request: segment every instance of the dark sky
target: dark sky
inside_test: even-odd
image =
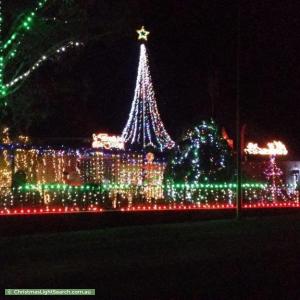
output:
[[[160,113],[167,129],[175,140],[185,129],[213,115],[219,125],[225,126],[230,134],[234,134],[235,123],[237,35],[237,5],[235,1],[200,0],[196,1],[119,1],[90,1],[90,19],[92,31],[105,34],[96,41],[87,43],[86,47],[77,54],[75,59],[65,58],[65,64],[47,65],[47,71],[44,70],[33,78],[38,86],[49,91],[48,96],[55,97],[55,101],[49,103],[40,109],[46,109],[48,114],[46,121],[32,125],[31,132],[36,136],[89,137],[95,131],[103,132],[120,133],[127,119],[134,91],[138,63],[139,47],[135,30],[143,24],[151,33],[147,45],[149,54],[150,66]],[[242,122],[247,124],[247,139],[264,142],[274,138],[282,139],[293,153],[300,150],[300,144],[298,131],[300,116],[299,96],[300,65],[298,41],[300,37],[299,18],[300,3],[296,1],[240,1],[240,94]]]

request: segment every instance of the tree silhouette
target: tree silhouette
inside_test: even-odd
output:
[[[6,23],[6,17],[3,12],[7,4],[4,0],[0,6],[0,97],[6,105],[9,94],[10,95],[14,94],[22,85],[31,74],[47,61],[58,57],[70,48],[81,46],[81,43],[75,39],[76,33],[66,39],[65,35],[68,25],[68,21],[62,17],[61,10],[61,6],[66,5],[70,5],[69,1],[65,1],[45,0],[37,0],[34,9],[28,10],[25,6],[22,11],[18,14],[16,18],[7,16],[7,19],[11,19],[10,25]],[[56,16],[55,11],[59,17]]]

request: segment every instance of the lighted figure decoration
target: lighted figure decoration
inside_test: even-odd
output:
[[[4,18],[2,8],[4,2],[0,0],[0,98],[5,99],[10,94],[14,93],[31,74],[31,73],[37,69],[46,61],[57,56],[58,55],[65,52],[67,49],[80,46],[80,42],[71,40],[60,43],[51,47],[43,53],[40,54],[35,61],[30,62],[29,55],[25,57],[20,57],[20,49],[25,49],[24,41],[24,37],[36,27],[39,22],[45,21],[39,16],[42,11],[50,0],[40,0],[36,1],[36,7],[32,10],[20,15],[15,22],[16,26],[10,29],[7,37],[3,36],[3,32],[2,30]],[[21,58],[21,63],[19,62]]]
[[[165,128],[160,116],[157,105],[150,73],[147,51],[145,44],[142,42],[140,46],[140,53],[138,71],[134,96],[128,121],[123,131],[122,136],[126,144],[133,148],[143,148],[152,147],[160,151],[173,148],[175,144],[170,137]],[[138,30],[139,36],[139,40],[146,41],[148,33],[142,26],[142,30]]]
[[[148,36],[150,33],[150,32],[145,30],[144,26],[142,26],[140,30],[137,30],[138,36],[138,40],[143,40],[147,41],[148,40]]]
[[[222,136],[224,140],[226,140],[227,143],[230,148],[233,149],[234,145],[233,139],[230,139],[229,136],[224,127],[223,126],[221,133],[222,131]]]
[[[124,149],[124,141],[122,137],[121,136],[109,135],[105,133],[100,133],[96,134],[93,134],[93,140],[92,147],[95,148],[114,149]]]
[[[146,154],[146,159],[147,163],[152,163],[153,162],[155,157],[153,153],[150,152]]]
[[[274,141],[267,144],[267,147],[263,148],[259,147],[257,143],[248,143],[248,144],[245,150],[244,150],[246,154],[255,155],[269,155],[267,156],[274,155],[286,155],[289,153],[288,152],[285,145],[280,141]]]
[[[212,120],[208,122],[203,121],[202,123],[186,133],[183,139],[176,148],[169,164],[165,175],[167,182],[195,183],[202,182],[220,182],[230,180],[232,175],[232,153],[226,141],[219,132],[217,125]]]

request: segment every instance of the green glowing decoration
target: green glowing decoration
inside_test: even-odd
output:
[[[137,186],[129,184],[124,184],[112,183],[110,184],[88,185],[75,186],[64,184],[27,184],[21,185],[15,189],[22,191],[43,190],[57,190],[55,191],[72,190],[85,191],[89,190],[93,191],[118,190],[122,189],[126,190],[129,189],[133,189]],[[189,184],[173,183],[175,184],[158,185],[155,187],[160,188],[182,190],[190,189],[193,190],[228,190],[237,188],[235,183],[217,183],[209,184],[205,183]],[[248,183],[243,183],[243,188],[250,189],[266,189],[268,184],[256,182],[250,182]],[[148,185],[142,185],[145,187]]]
[[[36,6],[31,11],[21,14],[17,19],[16,26],[7,31],[8,32],[7,37],[3,32],[3,25],[4,19],[2,6],[4,1],[0,0],[0,99],[3,99],[5,105],[7,96],[16,92],[29,76],[46,61],[58,54],[65,52],[68,48],[80,46],[81,43],[73,41],[65,41],[47,50],[42,54],[33,62],[29,63],[27,55],[23,53],[19,53],[24,45],[24,37],[30,32],[39,33],[34,31],[34,27],[38,29],[37,24],[43,20],[40,15],[50,0],[40,0],[36,2]],[[17,57],[22,62],[20,63],[15,61]]]
[[[203,122],[199,125],[188,131],[179,143],[174,152],[168,165],[165,176],[167,183],[178,182],[191,184],[193,183],[208,182],[206,183],[217,182],[230,181],[233,173],[232,166],[233,161],[232,152],[227,143],[220,133],[216,124],[212,120],[208,122]]]

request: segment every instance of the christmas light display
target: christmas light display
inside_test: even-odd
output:
[[[275,155],[271,155],[270,158],[269,163],[264,171],[264,173],[266,176],[267,180],[271,183],[268,189],[270,191],[270,195],[269,199],[273,201],[277,199],[281,200],[285,198],[285,194],[283,189],[281,187],[282,182],[281,177],[283,174],[282,170],[277,166],[276,162]]]
[[[136,31],[138,34],[138,40],[143,40],[147,41],[148,40],[148,36],[150,33],[150,32],[145,30],[144,26],[142,26],[141,29]]]
[[[277,166],[276,161],[276,156],[284,156],[288,154],[286,147],[282,142],[278,141],[274,141],[267,144],[267,147],[261,148],[255,143],[249,143],[244,151],[248,154],[252,155],[256,155],[269,156],[269,163],[264,171],[264,175],[266,176],[268,182],[270,183],[265,191],[269,192],[269,195],[266,195],[266,199],[269,199],[270,201],[274,201],[278,199],[283,200],[288,197],[286,189],[282,189],[282,182],[281,177],[283,174],[282,170]]]
[[[105,133],[100,133],[96,134],[93,134],[93,140],[92,147],[95,148],[114,149],[124,149],[124,141],[122,137],[121,136],[109,135]]]
[[[140,46],[140,53],[138,71],[135,92],[128,121],[123,131],[122,136],[124,140],[129,146],[141,148],[152,147],[162,151],[166,149],[170,149],[175,145],[166,130],[161,119],[158,109],[153,88],[150,72],[147,51],[145,44],[143,42]],[[147,36],[149,33],[142,26],[142,30],[138,30],[139,36],[139,40],[147,40]]]
[[[77,149],[57,149],[33,147],[28,145],[1,144],[0,149],[1,186],[0,191],[0,215],[96,212],[113,209],[120,209],[126,211],[134,211],[202,209],[225,209],[234,207],[236,184],[232,183],[205,183],[201,182],[193,183],[181,183],[163,184],[165,162],[156,158],[154,154],[150,152],[146,154],[132,152],[105,150],[98,150],[85,148]],[[288,194],[274,204],[268,197],[269,185],[265,183],[243,183],[244,205],[249,208],[278,207],[298,207],[299,197],[297,190]],[[21,181],[16,180],[16,174],[24,174]],[[280,186],[285,190],[289,190],[288,186]],[[10,141],[9,137],[4,135],[5,140]]]
[[[175,150],[166,171],[166,182],[175,182],[192,183],[205,182],[228,181],[232,175],[232,153],[225,139],[220,134],[218,128],[213,120],[208,122],[203,121],[200,125],[187,132]]]
[[[285,145],[282,142],[278,141],[274,141],[267,144],[267,147],[263,148],[259,147],[257,143],[248,143],[248,144],[244,151],[245,151],[246,154],[255,155],[286,155],[289,153],[288,152]]]
[[[56,213],[102,212],[106,210],[141,211],[203,209],[233,209],[235,204],[236,184],[231,182],[185,181],[164,181],[165,161],[149,151],[147,154],[129,151],[86,148],[74,149],[62,148],[58,149],[35,147],[28,144],[12,144],[5,128],[2,139],[9,143],[0,145],[0,215],[46,214]],[[289,186],[276,183],[276,189],[287,192],[270,197],[270,191],[272,191],[272,182],[248,182],[243,184],[243,208],[272,208],[299,207],[299,193]],[[211,136],[204,130],[202,144],[210,141],[215,136]],[[215,124],[202,123],[209,132],[215,131]],[[272,179],[275,168],[268,173]]]
[[[189,204],[182,205],[178,204],[169,204],[165,205],[138,205],[119,209],[123,212],[139,212],[148,212],[179,211],[208,210],[231,210],[235,209],[234,205],[226,204]],[[0,216],[44,215],[47,214],[63,214],[96,213],[102,213],[106,211],[102,208],[94,206],[86,208],[81,208],[74,206],[76,207],[54,208],[42,208],[38,209],[34,208],[10,209],[0,210]],[[290,208],[300,209],[300,203],[292,201],[291,202],[275,203],[268,203],[264,204],[260,203],[256,204],[247,204],[243,205],[243,209],[283,209]]]
[[[136,196],[148,200],[162,198],[163,193],[162,184],[165,165],[164,161],[150,160],[140,153],[108,150],[98,150],[85,148],[79,149],[69,149],[33,148],[29,145],[2,145],[0,148],[0,167],[1,171],[0,182],[0,202],[3,193],[10,192],[11,186],[18,187],[25,183],[32,184],[39,186],[43,185],[43,190],[48,187],[44,184],[67,185],[76,187],[85,184],[91,184],[95,185],[104,184],[103,188],[108,192],[107,197],[112,200],[113,207],[117,206],[119,198],[128,199],[129,204],[136,200]],[[111,184],[116,183],[117,189],[106,189],[106,184]],[[128,184],[132,187],[130,189],[126,188]]]
[[[15,145],[1,145],[0,150],[2,154],[0,158],[1,174],[7,174],[1,178],[0,203],[6,203],[4,207],[16,207],[21,203],[33,207],[34,202],[42,206],[65,205],[72,203],[77,207],[88,204],[111,208],[130,207],[140,203],[155,204],[163,202],[168,203],[199,203],[203,204],[220,203],[233,204],[235,184],[231,183],[184,183],[162,184],[165,166],[165,162],[155,159],[153,153],[142,154],[131,152],[121,152],[87,149],[62,149],[56,150],[48,148],[34,148],[25,145],[21,148]],[[245,191],[245,198],[250,202],[264,201],[268,185],[261,183],[245,183],[243,187]],[[16,182],[11,190],[12,179],[20,170],[25,175],[23,181]],[[164,197],[166,192],[170,197]],[[290,200],[292,196],[285,199]]]
[[[234,183],[226,183],[222,184],[197,184],[185,185],[179,184],[164,186],[156,186],[157,189],[171,189],[174,194],[174,199],[168,200],[163,198],[159,199],[152,198],[150,202],[142,191],[149,187],[147,183],[140,186],[125,184],[101,184],[99,185],[87,184],[79,186],[72,186],[64,184],[28,184],[14,188],[5,192],[1,189],[0,215],[54,213],[101,212],[105,210],[118,209],[125,211],[177,210],[198,209],[227,209],[234,208],[233,200],[236,187]],[[299,193],[290,194],[287,200],[279,202],[269,202],[266,198],[266,184],[258,183],[244,183],[243,187],[245,200],[244,204],[244,208],[272,208],[299,207]],[[197,195],[197,197],[190,198],[191,194]],[[281,188],[288,188],[285,185]],[[118,195],[113,198],[112,195]]]
[[[31,11],[19,17],[16,27],[12,28],[8,37],[3,38],[2,27],[4,18],[2,9],[3,1],[0,1],[0,98],[5,99],[10,94],[14,93],[29,76],[34,71],[42,65],[46,61],[55,56],[65,52],[68,49],[82,45],[80,42],[71,40],[57,45],[50,48],[32,63],[32,65],[27,65],[28,58],[24,56],[22,63],[18,64],[15,61],[18,56],[19,51],[24,42],[24,38],[28,32],[32,30],[37,21],[41,22],[41,18],[38,17],[39,14],[50,0],[38,0],[35,8]]]

